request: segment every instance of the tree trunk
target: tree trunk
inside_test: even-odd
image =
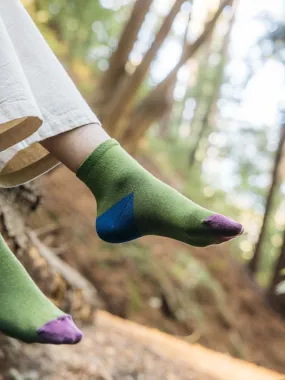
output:
[[[117,138],[121,137],[123,131],[119,130],[117,122],[121,119],[123,115],[127,113],[134,100],[140,86],[143,82],[150,68],[151,64],[156,56],[162,44],[168,35],[172,27],[173,22],[185,0],[176,0],[168,15],[164,20],[160,29],[157,34],[155,39],[148,51],[146,53],[142,61],[131,76],[126,77],[121,86],[117,87],[115,92],[112,97],[111,102],[106,105],[108,109],[108,115],[104,122],[107,127],[108,131],[115,133]],[[119,124],[119,126],[123,124]]]
[[[285,124],[281,125],[281,130],[279,143],[275,158],[273,170],[272,175],[271,183],[267,197],[265,211],[261,229],[257,243],[255,247],[254,254],[248,265],[249,270],[253,275],[257,272],[261,256],[262,251],[262,247],[266,233],[266,229],[270,213],[272,207],[274,194],[278,183],[278,173],[280,164],[282,159],[283,151],[285,143]]]
[[[283,238],[283,243],[280,252],[280,254],[275,266],[273,275],[272,280],[267,293],[267,298],[270,304],[273,308],[274,310],[278,312],[282,312],[283,315],[285,315],[285,296],[284,294],[280,295],[276,294],[276,287],[281,281],[284,277],[281,272],[285,267],[285,231],[284,229]]]
[[[170,106],[169,109],[164,116],[161,122],[159,130],[159,133],[162,138],[168,138],[172,137],[171,131],[171,127],[173,115],[173,106]],[[192,15],[192,11],[190,11],[183,38],[183,52],[186,47],[188,43],[188,37],[191,19]],[[177,80],[177,76],[174,83],[173,82],[172,95],[172,102],[170,103],[174,104],[175,98],[174,100],[174,95],[175,87]],[[182,113],[179,117],[180,122],[178,122],[178,130],[183,116],[183,110]],[[182,101],[183,102],[183,106],[185,106],[186,98],[186,91],[184,97]],[[179,130],[177,131],[176,132],[176,137],[179,133]]]
[[[172,90],[174,83],[170,83],[166,88],[160,87],[158,91],[154,91],[149,95],[138,105],[128,121],[128,127],[121,139],[123,145],[129,152],[133,154],[137,150],[139,142],[153,123],[164,117],[165,114],[171,109],[173,100],[172,94]],[[175,77],[171,79],[174,81],[176,79]]]
[[[190,152],[189,159],[189,169],[194,165],[196,153],[198,149],[199,143],[203,133],[202,128],[203,123],[202,123],[200,115],[203,103],[205,79],[205,75],[208,68],[208,64],[203,64],[205,65],[201,65],[198,76],[198,80],[196,84],[197,90],[195,95],[196,105],[193,117],[191,121],[191,139],[196,137],[196,141],[193,143],[191,143],[192,148]],[[208,62],[208,58],[210,54],[211,41],[209,38],[205,47],[202,57],[202,62]],[[204,114],[205,116],[205,111]]]
[[[191,169],[195,163],[195,159],[200,143],[207,133],[209,135],[208,129],[212,115],[213,116],[216,103],[219,96],[220,90],[224,75],[224,71],[227,60],[223,57],[227,56],[230,37],[234,23],[236,11],[235,7],[233,6],[234,0],[231,0],[232,13],[229,19],[229,26],[227,32],[224,37],[219,50],[217,53],[221,56],[221,62],[218,66],[213,79],[212,92],[206,103],[201,122],[198,124],[199,128],[197,138],[189,157],[189,168]],[[209,43],[206,53],[205,61],[208,62],[208,58],[211,52],[211,44]],[[199,118],[199,114],[200,108],[197,102],[197,108],[195,113]],[[203,90],[204,86],[202,85],[202,90],[200,95],[203,99]],[[202,68],[202,73],[206,71]],[[209,82],[206,80],[206,86]],[[202,78],[203,80],[204,75],[202,74]]]
[[[128,21],[121,35],[117,48],[109,60],[109,68],[101,77],[93,102],[94,106],[98,109],[98,113],[104,120],[103,108],[113,96],[114,91],[119,85],[126,74],[125,68],[130,54],[137,39],[137,36],[143,24],[145,17],[149,11],[152,1],[153,0],[136,0],[132,11]]]
[[[170,82],[171,83],[172,78],[177,75],[177,73],[184,65],[201,47],[209,37],[212,33],[220,16],[222,12],[226,6],[230,5],[232,0],[225,0],[219,7],[210,21],[206,25],[204,30],[198,38],[194,42],[187,45],[184,50],[182,54],[181,58],[175,67],[165,79],[158,87],[166,85]]]
[[[34,183],[21,186],[13,189],[1,190],[0,195],[0,232],[16,256],[20,260],[36,283],[46,295],[54,301],[58,307],[69,313],[73,314],[75,318],[84,321],[91,321],[98,302],[98,298],[94,287],[75,271],[62,261],[46,247],[42,244],[34,233],[30,231],[25,222],[30,213],[36,210],[39,205],[41,197]]]
[[[200,48],[211,34],[215,26],[217,21],[225,6],[229,4],[230,0],[226,0],[219,8],[211,20],[206,26],[204,31],[192,44],[187,44],[178,63],[165,79],[146,96],[134,109],[131,114],[123,135],[122,136],[122,142],[129,148],[134,151],[138,145],[139,138],[141,138],[154,122],[162,118],[172,105],[171,102],[171,90],[173,87],[173,83],[175,83],[177,74],[180,69]]]

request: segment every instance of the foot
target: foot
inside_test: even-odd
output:
[[[92,153],[78,170],[77,175],[90,189],[96,198],[98,210],[98,214],[96,226],[99,237],[106,242],[115,243],[123,243],[147,235],[155,235],[168,237],[195,246],[205,246],[222,243],[243,234],[243,229],[242,225],[224,216],[220,215],[201,207],[185,197],[172,188],[158,180],[143,168],[129,155],[125,152],[115,140],[109,140],[102,144]]]
[[[9,336],[27,343],[62,344],[77,344],[82,338],[82,334],[72,321],[72,317],[65,314],[53,305],[42,293],[32,280],[24,268],[9,249],[2,237],[0,235],[0,331]]]

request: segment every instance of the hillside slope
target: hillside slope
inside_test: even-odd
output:
[[[191,343],[198,343],[210,348],[283,373],[285,372],[285,324],[264,303],[261,296],[247,276],[243,267],[230,257],[227,244],[207,249],[196,249],[171,240],[154,237],[144,238],[134,243],[114,246],[100,242],[94,230],[96,206],[92,195],[68,169],[61,167],[42,179],[42,184],[45,194],[43,205],[33,216],[29,223],[42,240],[69,263],[80,271],[95,285],[107,311],[117,315],[177,336],[182,336]]]
[[[264,369],[221,354],[216,353],[197,345],[192,346],[180,340],[162,333],[113,316],[105,312],[99,312],[96,319],[96,327],[92,326],[84,329],[85,338],[79,345],[62,347],[27,345],[21,346],[21,355],[18,361],[18,368],[11,371],[4,379],[12,379],[71,380],[165,380],[243,380],[247,379],[254,380],[280,380],[285,377],[275,372]]]

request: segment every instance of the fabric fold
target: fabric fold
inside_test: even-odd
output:
[[[0,152],[19,142],[36,132],[42,123],[42,118],[41,113],[34,98],[28,82],[22,69],[21,65],[3,21],[0,13]]]
[[[0,187],[9,187],[16,186],[31,180],[57,165],[58,161],[40,145],[43,140],[88,124],[100,125],[100,122],[81,95],[63,67],[50,48],[26,10],[19,0],[0,0]]]

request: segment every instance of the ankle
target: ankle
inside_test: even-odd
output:
[[[76,173],[80,166],[93,151],[101,144],[110,139],[110,137],[100,126],[93,124],[89,124],[58,135],[42,141],[42,146],[46,149],[73,172]],[[96,133],[93,132],[96,127]]]

